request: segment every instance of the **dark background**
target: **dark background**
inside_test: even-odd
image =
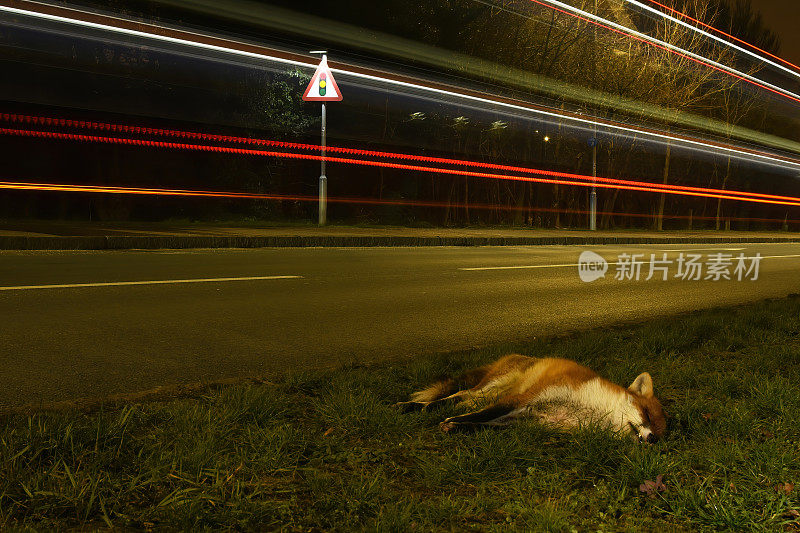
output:
[[[772,29],[780,38],[782,45],[781,57],[796,64],[800,65],[800,0],[753,0],[753,7],[761,12],[766,26]]]
[[[53,33],[36,28],[0,26],[0,66],[4,75],[0,96],[4,111],[301,142],[318,143],[319,106],[299,101],[310,73],[260,64],[234,64],[170,52],[140,43]],[[496,12],[481,3],[453,0],[418,3],[388,0],[380,3],[355,2],[313,10],[316,14],[447,50],[506,63],[634,99],[656,98],[653,103],[684,110],[686,101],[658,88],[660,64],[641,54],[629,62],[612,51],[629,43],[609,33],[596,46],[591,32],[575,26],[575,20],[558,22],[573,59],[561,69],[562,49],[541,44],[543,24],[527,29],[519,38],[507,28],[523,28],[518,15]],[[495,162],[590,175],[592,154],[585,141],[590,133],[571,130],[565,124],[472,109],[461,104],[418,99],[338,79],[346,101],[329,106],[329,144],[335,145]],[[306,196],[316,195],[318,168],[316,163],[19,138],[3,138],[0,149],[9,181],[196,189]],[[330,196],[404,202],[431,202],[445,207],[383,207],[337,204],[330,207],[331,220],[367,223],[454,225],[471,224],[579,227],[586,224],[587,189],[331,164],[328,168]],[[203,219],[314,220],[314,203],[291,201],[198,200],[4,191],[0,196],[0,218],[37,218],[123,220]],[[660,182],[667,165],[669,184],[724,188],[795,196],[800,194],[800,181],[795,177],[739,161],[672,148],[670,157],[662,146],[599,134],[598,175]],[[599,192],[599,211],[624,214],[600,217],[600,228],[645,226],[662,211],[666,227],[706,226],[739,229],[773,228],[800,218],[800,213],[785,207],[672,196],[659,206],[660,195],[606,189]],[[787,112],[773,108],[770,99],[748,89],[730,94],[734,101],[760,103],[736,123],[792,138],[796,107]],[[164,20],[207,22],[209,28],[275,39],[275,31],[258,31],[245,22],[164,13]],[[692,96],[698,104],[685,109],[698,114],[723,119],[721,96],[701,87]],[[682,74],[664,79],[678,90],[698,70],[675,64]],[[769,42],[768,28],[758,26],[739,35],[748,41]],[[311,12],[311,7],[283,0],[264,2]],[[330,43],[337,58],[348,53],[347,43]],[[508,51],[526,50],[526,44],[536,51],[534,64],[524,53],[513,56]],[[286,35],[300,44],[312,45],[313,36]],[[653,72],[643,83],[633,76],[645,68]],[[350,50],[350,56],[376,62],[360,50]],[[551,12],[531,12],[549,24]],[[423,68],[394,61],[391,68]],[[608,109],[608,118],[626,120]],[[489,209],[466,208],[467,204],[493,207]],[[797,18],[795,8],[783,19]]]

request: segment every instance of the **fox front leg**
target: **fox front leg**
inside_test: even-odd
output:
[[[460,431],[468,431],[483,426],[494,426],[505,425],[513,420],[518,410],[516,406],[507,404],[496,404],[480,410],[465,414],[448,418],[440,423],[440,429],[445,432]]]

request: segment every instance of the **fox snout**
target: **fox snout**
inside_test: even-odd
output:
[[[647,436],[640,435],[639,437],[639,441],[641,442],[645,442],[649,444],[653,444],[657,443],[659,439],[657,435],[651,432],[646,435]]]
[[[659,440],[659,436],[649,428],[645,427],[640,427],[637,431],[634,427],[634,437],[637,438],[639,443],[656,444]]]

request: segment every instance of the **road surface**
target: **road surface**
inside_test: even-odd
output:
[[[299,249],[0,252],[0,408],[141,391],[168,384],[184,384],[331,366],[347,361],[376,361],[493,344],[716,306],[742,303],[800,292],[800,244],[751,244],[724,246],[682,245],[596,246],[591,248],[613,264],[623,252],[645,254],[641,280],[614,280],[617,265],[611,264],[605,278],[588,284],[579,280],[577,261],[583,247],[379,248],[303,248]],[[676,260],[680,250],[701,254],[763,255],[757,281],[689,281],[674,278],[678,266],[671,264],[668,281],[661,280],[661,272],[646,282],[650,253]]]

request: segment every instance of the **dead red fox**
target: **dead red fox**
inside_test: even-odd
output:
[[[536,358],[512,354],[480,368],[470,370],[455,378],[438,382],[423,390],[413,393],[410,401],[396,404],[406,411],[432,409],[450,402],[457,402],[464,406],[474,408],[481,403],[489,404],[478,410],[444,420],[440,425],[443,431],[472,428],[484,425],[503,425],[524,416],[538,417],[544,423],[564,429],[572,429],[582,424],[599,423],[619,432],[630,432],[641,441],[653,443],[663,436],[666,428],[665,416],[660,403],[654,396],[651,376],[646,372],[639,375],[627,389],[600,377],[594,371],[571,360],[552,358]]]

